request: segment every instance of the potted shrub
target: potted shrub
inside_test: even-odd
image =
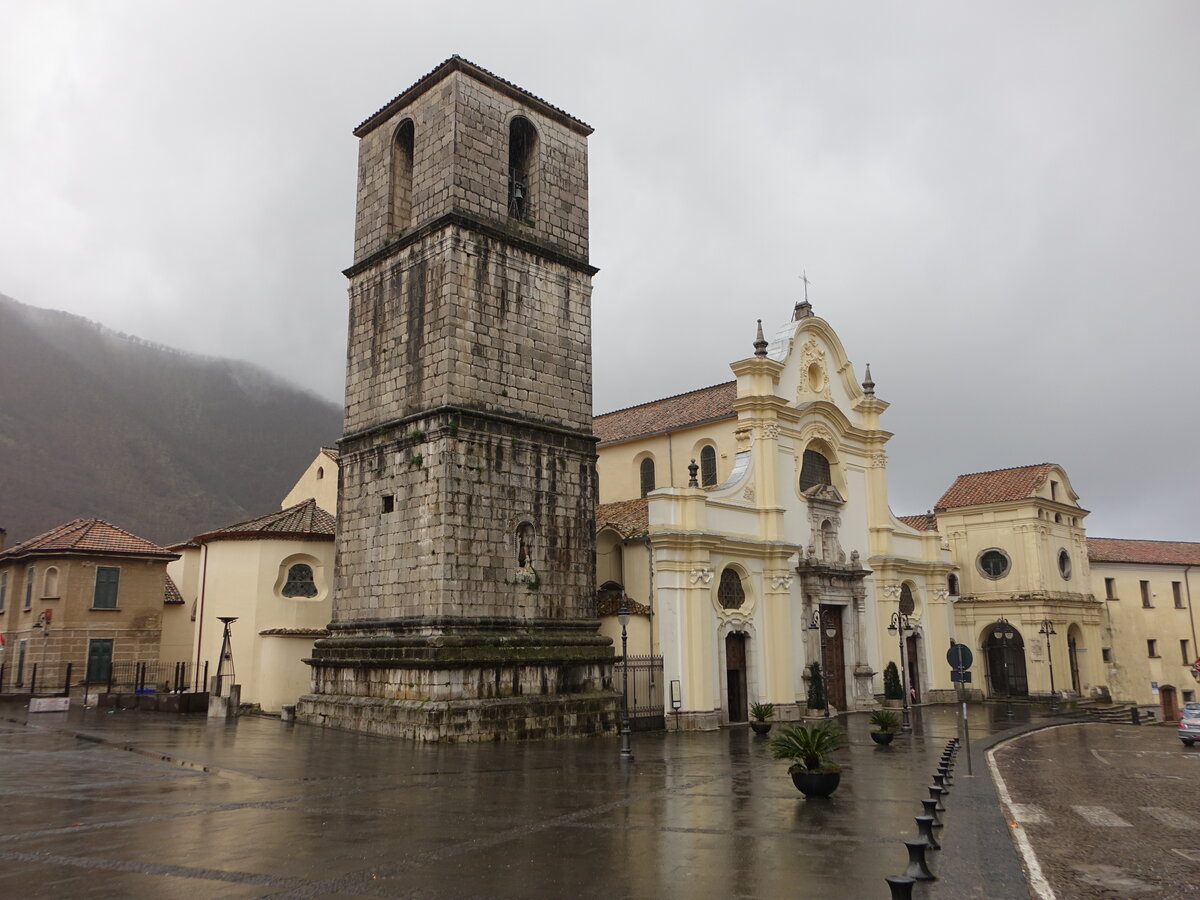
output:
[[[894,737],[894,734],[900,723],[899,717],[890,709],[878,709],[871,712],[870,717],[870,724],[875,727],[870,733],[873,741],[878,744],[885,745],[890,744]]]
[[[771,728],[771,720],[774,714],[774,709],[773,704],[756,702],[751,705],[750,712],[750,725],[752,729],[756,734],[763,735],[767,734]]]
[[[902,706],[904,694],[898,669],[894,661],[888,663],[884,671],[884,696],[885,706],[896,708]]]
[[[769,745],[773,756],[778,759],[790,759],[792,763],[788,770],[796,787],[806,798],[817,797],[828,797],[840,783],[841,767],[828,758],[832,752],[842,745],[846,734],[835,720],[823,719],[817,722],[786,726],[772,738]]]
[[[826,695],[822,670],[819,662],[813,661],[808,668],[808,689],[806,705],[809,711],[808,716],[813,717],[819,715],[824,715],[826,704]]]

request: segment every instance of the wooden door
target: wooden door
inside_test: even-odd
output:
[[[90,639],[88,645],[88,656],[86,680],[91,683],[103,683],[108,681],[111,668],[113,643],[113,639]]]
[[[1160,701],[1163,721],[1170,724],[1179,718],[1179,711],[1177,703],[1175,687],[1171,686],[1161,686],[1159,690],[1160,696]]]
[[[847,709],[845,676],[843,610],[842,606],[821,605],[822,638],[824,643],[824,655],[822,666],[826,684],[827,698],[830,705],[843,712]],[[831,625],[835,633],[832,637],[825,633]]]
[[[726,658],[728,718],[730,723],[743,722],[748,721],[747,705],[746,650],[745,644],[746,636],[742,633],[732,633],[727,635],[725,642]]]

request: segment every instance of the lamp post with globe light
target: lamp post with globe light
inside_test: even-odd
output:
[[[908,732],[912,730],[910,718],[909,695],[905,647],[905,639],[906,633],[912,633],[915,629],[907,615],[900,612],[893,612],[890,617],[889,624],[887,630],[893,637],[898,637],[899,649],[902,673],[903,705],[902,730]]]

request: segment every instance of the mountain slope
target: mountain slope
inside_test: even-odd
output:
[[[322,444],[333,444],[341,430],[341,409],[247,363],[187,354],[113,332],[78,316],[26,306],[0,294],[0,527],[8,528],[10,544],[77,517],[99,517],[156,542],[171,542],[274,509]]]

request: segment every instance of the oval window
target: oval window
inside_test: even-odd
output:
[[[1009,557],[1002,551],[994,548],[985,551],[980,555],[978,563],[981,573],[989,578],[998,579],[1006,575],[1010,567]]]

